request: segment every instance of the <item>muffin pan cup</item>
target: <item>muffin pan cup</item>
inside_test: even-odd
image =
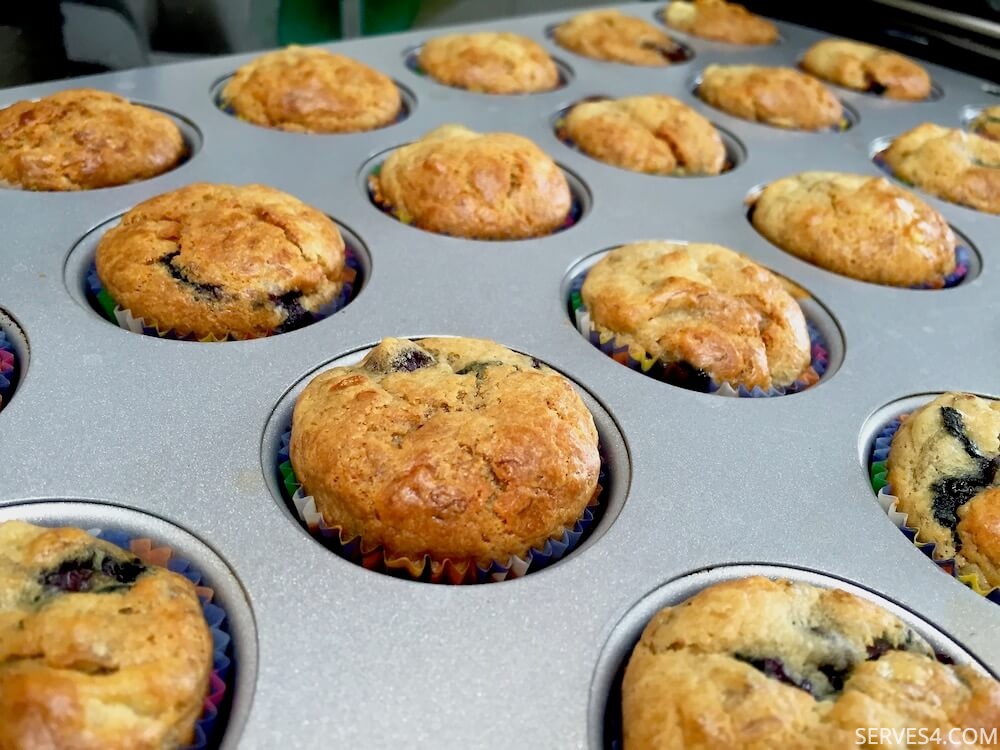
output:
[[[618,623],[652,590],[695,571],[742,563],[769,563],[813,570],[879,593],[932,623],[993,672],[1000,670],[1000,607],[944,576],[889,523],[874,500],[860,433],[873,412],[907,394],[946,390],[996,393],[1000,331],[1000,219],[927,197],[982,257],[981,269],[947,293],[921,293],[856,282],[816,268],[772,246],[746,221],[743,200],[751,188],[806,169],[878,174],[867,145],[928,120],[955,125],[963,105],[984,103],[983,80],[926,64],[944,95],[937,101],[908,104],[845,91],[838,93],[861,117],[844,133],[797,133],[742,121],[706,106],[691,91],[691,75],[709,64],[791,65],[822,33],[781,22],[782,44],[756,49],[685,38],[697,55],[690,64],[654,69],[603,63],[564,52],[544,32],[573,13],[562,12],[469,25],[466,30],[508,30],[529,36],[573,66],[566,87],[545,95],[492,97],[444,87],[407,69],[404,52],[429,38],[427,30],[326,45],[378,69],[414,93],[409,118],[374,132],[312,136],[251,126],[219,110],[212,86],[257,54],[251,53],[5,90],[0,105],[82,84],[112,90],[187,118],[202,135],[202,145],[182,167],[141,183],[75,194],[0,190],[5,239],[0,245],[0,307],[18,322],[19,382],[0,419],[0,517],[40,517],[53,498],[97,498],[117,505],[112,513],[59,519],[161,539],[196,563],[217,588],[233,626],[237,679],[223,748],[404,747],[432,748],[601,747],[590,732],[595,698],[608,695],[597,676],[602,650]],[[556,564],[513,580],[474,586],[433,585],[369,571],[335,555],[307,534],[276,488],[276,454],[297,386],[326,364],[389,336],[482,336],[541,359],[579,384],[614,429],[601,434],[612,459],[606,509],[587,538]],[[153,196],[195,181],[272,184],[347,224],[367,250],[364,290],[337,314],[285,335],[209,346],[131,334],[101,319],[85,298],[86,255],[72,250],[88,232]],[[630,373],[582,338],[568,315],[566,286],[574,268],[596,252],[641,238],[715,243],[735,249],[808,290],[829,311],[831,367],[819,385],[787,398],[712,398]],[[416,231],[373,207],[364,188],[368,160],[452,121],[479,131],[511,131],[531,138],[586,190],[584,216],[567,230],[533,240],[482,242]],[[552,127],[558,111],[589,96],[631,96],[661,92],[678,98],[733,135],[746,151],[738,168],[714,178],[656,179],[604,165],[559,142]],[[223,562],[253,616],[220,594],[220,570],[203,562],[201,546]],[[654,23],[661,4],[635,2],[621,9]],[[141,513],[144,524],[129,524],[123,505]],[[204,544],[193,548],[178,527]]]

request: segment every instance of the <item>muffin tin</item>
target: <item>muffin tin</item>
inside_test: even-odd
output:
[[[0,105],[82,84],[108,89],[190,121],[200,148],[179,168],[142,183],[81,193],[0,192],[6,232],[0,248],[0,307],[18,323],[0,319],[21,350],[19,387],[0,415],[0,518],[111,526],[170,540],[223,586],[231,614],[238,677],[224,747],[601,747],[609,654],[619,654],[649,593],[669,583],[685,593],[713,577],[687,575],[737,563],[788,566],[847,581],[916,613],[991,672],[1000,672],[1000,608],[943,574],[891,524],[874,499],[864,466],[871,414],[900,398],[956,388],[996,396],[1000,365],[1000,218],[923,196],[979,250],[979,275],[953,289],[932,293],[864,284],[818,269],[772,246],[746,220],[743,199],[755,186],[810,168],[881,174],[870,158],[872,142],[929,120],[960,127],[966,108],[989,104],[985,81],[927,64],[943,95],[932,102],[901,103],[840,89],[837,94],[860,115],[854,127],[842,133],[797,133],[746,122],[704,106],[690,91],[697,72],[712,63],[793,64],[822,33],[781,23],[782,42],[763,48],[729,46],[669,32],[696,52],[692,61],[649,70],[581,58],[553,44],[545,29],[573,15],[562,12],[468,27],[519,32],[534,38],[573,69],[566,87],[544,94],[492,97],[441,86],[407,68],[406,53],[439,31],[422,31],[330,45],[389,74],[414,95],[409,118],[369,133],[321,136],[277,132],[243,123],[217,108],[212,88],[254,54],[132,71],[3,91]],[[368,347],[384,335],[484,336],[540,358],[571,378],[605,410],[619,497],[584,544],[548,569],[503,583],[458,587],[417,583],[377,574],[340,559],[307,536],[276,494],[269,448],[302,380],[328,362]],[[268,183],[316,206],[351,229],[370,256],[363,287],[344,310],[305,328],[265,340],[202,344],[137,335],[105,321],[86,303],[76,246],[95,228],[146,198],[197,180]],[[573,268],[594,253],[625,242],[652,238],[714,242],[740,250],[812,292],[829,313],[843,353],[828,377],[802,393],[772,399],[728,399],[674,388],[629,370],[602,354],[573,329],[564,292]],[[372,205],[363,187],[370,158],[447,122],[528,135],[582,182],[590,205],[577,225],[528,242],[477,242],[427,233],[399,223]],[[634,174],[593,160],[557,140],[552,117],[574,102],[592,95],[624,96],[657,92],[680,97],[732,134],[747,157],[722,176],[685,181]],[[620,6],[656,23],[657,2]]]

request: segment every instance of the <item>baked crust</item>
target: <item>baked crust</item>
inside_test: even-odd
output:
[[[559,83],[559,72],[553,60],[541,46],[528,37],[511,33],[480,32],[467,34],[452,34],[433,38],[423,45],[419,55],[419,66],[436,80],[446,85],[488,94],[516,94],[542,92],[555,88]]]
[[[1000,105],[996,105],[982,110],[972,123],[971,128],[972,132],[989,139],[993,141],[1000,141]]]
[[[295,404],[289,454],[296,476],[328,524],[344,528],[344,538],[361,537],[366,547],[382,544],[389,559],[474,560],[483,565],[521,555],[575,524],[595,494],[600,467],[597,432],[591,415],[568,380],[539,362],[489,341],[459,338],[430,338],[417,341],[384,338],[358,365],[334,368],[313,378]]]
[[[222,100],[239,118],[256,125],[293,132],[316,133],[342,133],[372,130],[392,123],[399,114],[402,104],[398,88],[390,78],[359,61],[318,48],[309,48],[294,45],[259,56],[238,69],[223,89]]]
[[[288,194],[263,185],[236,186],[198,182],[155,197],[134,207],[100,239],[96,253],[96,267],[101,283],[117,304],[160,329],[201,338],[248,338],[264,336],[294,327],[309,313],[316,313],[336,298],[343,284],[345,245],[338,229],[330,218]]]
[[[876,93],[893,99],[912,100],[926,99],[931,93],[931,79],[926,70],[914,61],[900,54],[872,45],[845,39],[827,39],[814,44],[804,55],[801,64],[806,71],[823,79],[848,88]]]
[[[596,328],[667,363],[682,361],[706,373],[716,381],[765,389],[792,384],[810,364],[810,341],[802,310],[777,277],[745,256],[717,245],[695,243],[643,242],[617,247],[602,258],[589,272],[580,293]]]
[[[660,67],[683,61],[688,57],[683,48],[660,29],[645,20],[624,14],[616,10],[598,10],[581,13],[556,27],[554,31],[554,39],[560,45],[582,56],[604,61],[623,63],[637,66]]]
[[[35,191],[76,191],[116,186],[156,176],[177,166],[187,154],[187,147],[179,129],[169,117],[149,108],[133,104],[118,95],[93,89],[72,89],[34,100],[20,101],[0,110],[0,183]]]
[[[582,150],[589,155],[611,165],[643,173],[664,175],[677,173],[684,174],[715,175],[722,171],[726,162],[726,150],[718,132],[711,122],[678,99],[664,95],[649,95],[610,100],[583,102],[576,105],[565,116],[565,134]]]
[[[721,0],[696,0],[689,2],[682,0],[672,0],[665,8],[664,19],[669,26],[683,32],[711,40],[733,44],[752,45],[767,45],[775,43],[778,38],[778,29],[773,23],[750,12],[742,5]]]
[[[900,287],[939,284],[954,270],[956,240],[947,222],[940,214],[914,195],[882,178],[831,172],[805,172],[778,180],[768,185],[757,198],[752,210],[752,224],[771,242],[786,251],[820,267],[859,280]]]
[[[0,525],[0,748],[72,748],[76,750],[159,750],[189,745],[207,693],[212,665],[212,639],[194,587],[186,578],[165,569],[145,565],[128,552],[73,528],[47,529],[12,520]]]

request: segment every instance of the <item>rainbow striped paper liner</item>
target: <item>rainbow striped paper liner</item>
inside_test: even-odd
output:
[[[716,381],[705,374],[693,383],[681,371],[677,371],[644,351],[640,347],[623,343],[612,333],[602,333],[593,325],[588,311],[582,300],[581,289],[589,269],[575,276],[570,287],[570,311],[576,328],[590,343],[616,361],[636,371],[674,386],[725,397],[752,398],[768,398],[798,393],[814,385],[823,377],[829,365],[829,352],[825,339],[817,327],[807,317],[806,322],[810,340],[810,366],[801,377],[788,386],[763,389],[757,386],[751,389],[723,381]]]
[[[103,286],[97,273],[96,264],[92,262],[86,277],[86,295],[88,302],[108,320],[121,328],[135,333],[174,340],[208,342],[234,341],[243,338],[232,334],[221,338],[212,336],[200,338],[192,334],[180,335],[168,328],[162,329],[153,321],[134,316],[131,310],[119,306]],[[311,314],[300,324],[289,330],[297,330],[329,317],[347,305],[355,295],[358,278],[362,272],[357,250],[345,241],[345,263],[343,284],[338,296],[330,303],[317,312]],[[269,335],[279,335],[278,331]]]
[[[234,672],[230,652],[231,639],[225,610],[213,602],[214,590],[206,585],[200,572],[186,559],[175,555],[171,547],[157,546],[149,538],[135,537],[123,532],[104,529],[88,529],[89,534],[130,552],[147,564],[165,568],[186,578],[194,584],[213,640],[213,668],[210,676],[209,689],[204,701],[202,713],[196,724],[194,741],[182,750],[205,750],[217,746],[223,727],[219,722],[220,710],[229,688],[229,682]]]
[[[869,474],[872,487],[877,497],[877,501],[890,520],[907,538],[942,570],[958,580],[980,595],[1000,605],[1000,587],[992,587],[977,573],[960,573],[956,559],[939,554],[935,543],[922,540],[919,536],[919,530],[909,525],[907,515],[898,509],[899,498],[893,494],[887,479],[887,461],[892,441],[901,424],[910,414],[906,413],[895,418],[883,426],[876,435],[869,458]]]
[[[496,582],[520,577],[544,568],[559,560],[577,546],[591,528],[601,512],[600,497],[606,482],[606,463],[601,446],[601,471],[596,492],[581,516],[571,528],[567,528],[547,539],[542,548],[533,548],[523,557],[513,556],[505,562],[495,561],[485,569],[472,560],[432,560],[428,554],[418,560],[405,557],[391,557],[381,545],[367,545],[359,536],[349,537],[340,526],[328,526],[317,509],[314,498],[306,494],[296,477],[289,456],[290,429],[282,434],[276,459],[283,497],[294,509],[297,517],[313,537],[340,557],[373,571],[398,577],[425,582],[447,584],[475,584]]]
[[[8,400],[13,389],[13,385],[16,375],[16,369],[17,365],[13,346],[4,331],[0,330],[0,409],[2,409]]]

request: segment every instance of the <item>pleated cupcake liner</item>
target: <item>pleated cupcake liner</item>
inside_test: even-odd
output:
[[[694,391],[727,397],[750,398],[767,398],[788,395],[803,391],[816,384],[827,371],[829,364],[829,349],[826,341],[820,330],[807,318],[806,323],[810,341],[810,366],[798,379],[788,386],[776,386],[766,389],[756,386],[749,390],[746,386],[713,379],[707,373],[697,371],[683,363],[665,363],[644,351],[640,346],[623,342],[613,333],[599,331],[593,323],[582,299],[581,290],[589,269],[574,277],[570,287],[570,305],[574,323],[578,331],[593,345],[608,356],[631,369],[668,384]]]
[[[17,370],[17,363],[12,342],[8,338],[5,332],[0,329],[0,408],[1,410],[9,399],[12,392]]]
[[[484,568],[474,559],[432,559],[429,554],[419,559],[391,555],[382,545],[366,543],[359,535],[352,536],[341,527],[328,525],[316,507],[315,499],[305,492],[294,473],[289,456],[290,429],[281,435],[276,460],[284,499],[294,510],[298,519],[311,535],[328,549],[344,559],[373,571],[410,580],[443,584],[481,584],[517,578],[542,569],[558,561],[576,547],[592,527],[602,511],[600,498],[607,482],[605,454],[601,448],[601,469],[596,493],[572,527],[565,527],[545,541],[542,547],[530,549],[524,557],[512,556],[507,561],[494,561]]]
[[[232,334],[225,337],[198,337],[193,334],[180,335],[170,328],[161,328],[155,321],[135,316],[131,310],[121,307],[103,286],[97,273],[96,264],[92,262],[86,276],[86,296],[90,304],[108,320],[123,329],[149,336],[174,340],[204,342],[202,343],[244,340],[257,337],[243,337]],[[285,331],[274,331],[268,335],[276,335],[305,327],[329,317],[343,308],[353,299],[362,270],[357,251],[345,241],[345,262],[343,283],[340,291],[335,299],[316,312],[305,315],[300,323]]]
[[[887,463],[892,441],[902,423],[910,415],[908,413],[899,416],[885,424],[876,435],[869,459],[869,474],[872,487],[878,503],[889,519],[907,538],[942,570],[980,595],[995,603],[1000,604],[1000,587],[991,587],[985,579],[977,573],[960,573],[958,564],[955,557],[950,557],[938,551],[936,543],[921,539],[917,528],[909,524],[908,515],[898,509],[899,498],[894,495],[887,478]]]
[[[227,696],[234,671],[231,654],[231,639],[227,615],[224,609],[213,602],[214,590],[206,584],[200,571],[188,560],[175,554],[170,546],[158,546],[148,538],[136,537],[124,532],[105,529],[90,529],[87,533],[130,552],[147,564],[165,568],[186,578],[194,584],[213,643],[213,664],[208,691],[204,700],[202,712],[196,724],[194,741],[182,750],[206,750],[217,746],[224,727],[220,721],[220,711]]]

